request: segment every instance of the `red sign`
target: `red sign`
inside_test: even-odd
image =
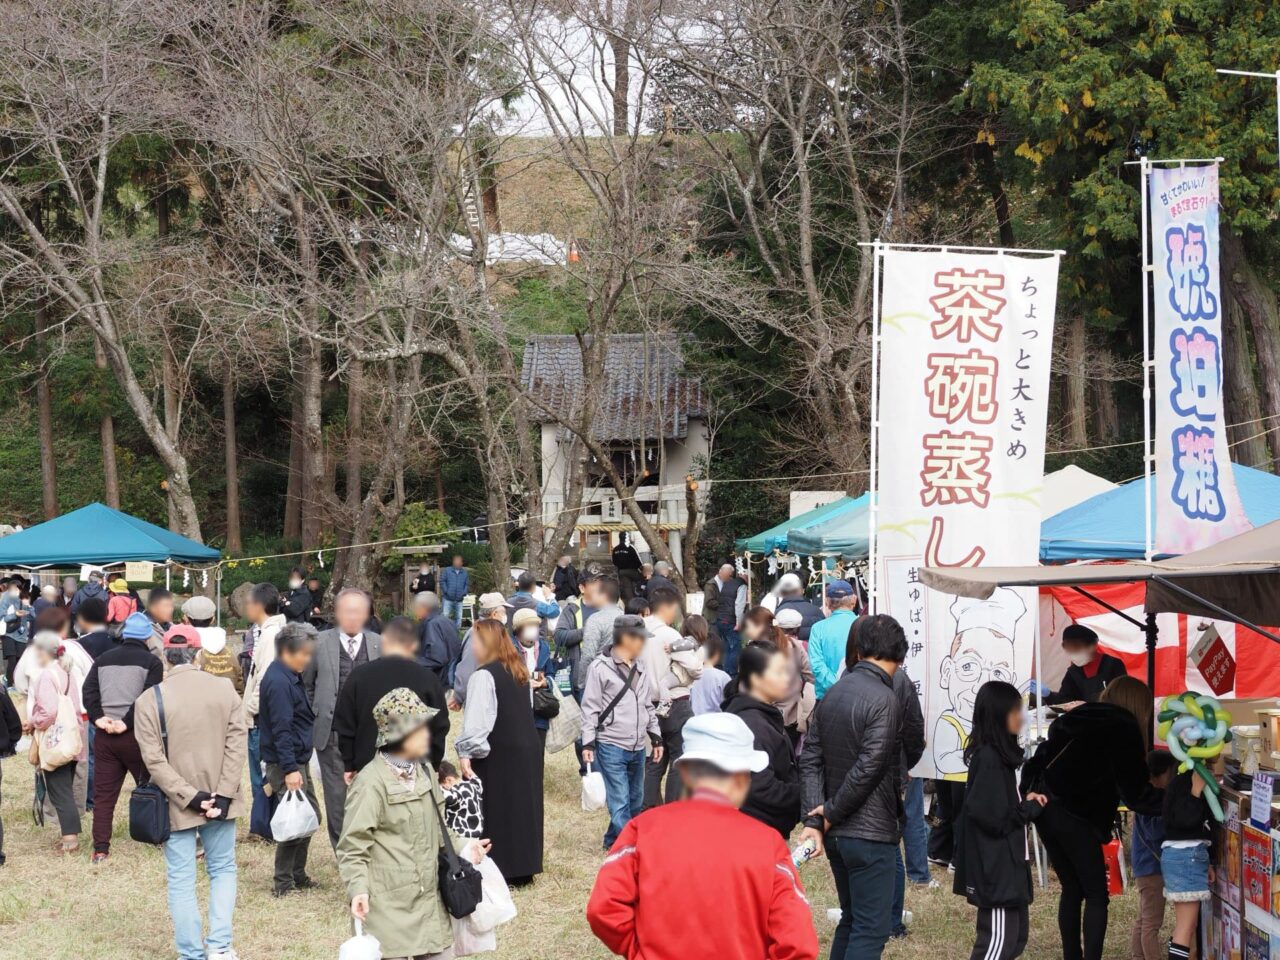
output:
[[[1209,624],[1202,632],[1200,637],[1192,648],[1190,658],[1200,672],[1215,695],[1224,696],[1232,692],[1235,685],[1236,661],[1213,624]]]

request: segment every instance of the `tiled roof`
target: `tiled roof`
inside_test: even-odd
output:
[[[602,441],[680,438],[687,436],[689,419],[705,416],[706,402],[700,383],[685,374],[678,338],[641,334],[617,334],[610,337],[605,366],[605,381],[593,423],[593,436]],[[522,368],[522,384],[543,406],[567,412],[574,410],[583,379],[581,347],[573,335],[544,335],[531,337],[525,344]],[[536,410],[535,419],[546,421],[552,418]]]

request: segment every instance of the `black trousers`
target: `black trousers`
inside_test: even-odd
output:
[[[934,818],[936,822],[929,830],[928,855],[930,860],[948,864],[953,860],[954,850],[954,825],[963,804],[965,788],[965,783],[961,781],[934,780],[935,800]]]
[[[1028,938],[1029,917],[1028,904],[1017,906],[978,909],[976,928],[977,932],[975,944],[969,960],[1013,960],[1024,953]]]
[[[664,750],[662,760],[656,763],[650,758],[645,763],[644,810],[680,799],[684,787],[673,765],[683,752],[682,730],[685,724],[693,715],[689,696],[672,701],[667,717],[659,717],[659,727]],[[664,773],[666,777],[665,793],[662,784]]]
[[[48,800],[57,812],[61,836],[79,835],[81,829],[80,813],[75,800],[74,789],[77,761],[72,761],[51,771],[43,773]]]
[[[1101,960],[1108,921],[1109,899],[1106,867],[1102,849],[1104,839],[1092,824],[1069,812],[1059,804],[1049,803],[1037,821],[1037,829],[1047,851],[1052,866],[1061,884],[1058,918],[1064,960]]]
[[[309,882],[306,867],[311,837],[276,844],[274,868],[273,891],[277,894],[285,893]],[[284,784],[285,775],[280,766],[268,763],[266,767],[265,778],[272,790],[272,813],[286,791]],[[303,776],[303,793],[319,817],[320,811],[309,767],[305,764],[299,769]]]

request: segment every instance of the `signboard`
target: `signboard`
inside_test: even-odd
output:
[[[1242,882],[1245,905],[1252,904],[1263,912],[1269,914],[1271,907],[1272,847],[1269,833],[1257,830],[1250,826],[1244,826],[1241,845],[1242,861]]]
[[[1234,690],[1236,674],[1236,663],[1235,658],[1222,637],[1216,625],[1212,621],[1200,623],[1200,635],[1189,652],[1189,658],[1198,670],[1214,695],[1220,697],[1228,696]]]
[[[879,395],[880,420],[893,426],[881,429],[878,460],[877,610],[895,616],[906,630],[909,646],[906,669],[922,697],[928,747],[913,775],[958,780],[966,777],[962,754],[969,733],[977,688],[992,678],[1022,685],[1030,678],[1038,607],[1035,590],[998,589],[986,600],[954,597],[924,588],[917,573],[921,566],[1023,565],[1037,563],[1049,374],[1058,269],[1058,257],[891,250],[884,252]]]
[[[124,574],[125,580],[131,583],[138,582],[152,582],[154,575],[155,563],[143,561],[131,561],[124,564]]]
[[[1181,555],[1250,529],[1232,476],[1223,409],[1223,360],[1219,263],[1218,165],[1212,165],[1155,167],[1149,171],[1150,230],[1153,271],[1153,351],[1155,378],[1155,552]]]
[[[1273,775],[1264,771],[1259,771],[1253,774],[1250,805],[1250,823],[1258,829],[1264,831],[1269,831],[1271,827],[1270,819],[1272,801],[1274,790],[1274,779]]]

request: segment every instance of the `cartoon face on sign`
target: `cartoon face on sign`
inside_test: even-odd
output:
[[[966,771],[963,759],[963,752],[972,724],[974,706],[978,690],[984,683],[994,680],[1017,684],[1014,644],[1017,623],[1026,612],[1025,601],[1016,591],[1001,586],[986,600],[957,597],[949,609],[955,621],[955,635],[948,655],[940,662],[938,684],[945,695],[948,706],[939,717],[934,730],[935,760],[939,772],[947,779],[963,779]]]

